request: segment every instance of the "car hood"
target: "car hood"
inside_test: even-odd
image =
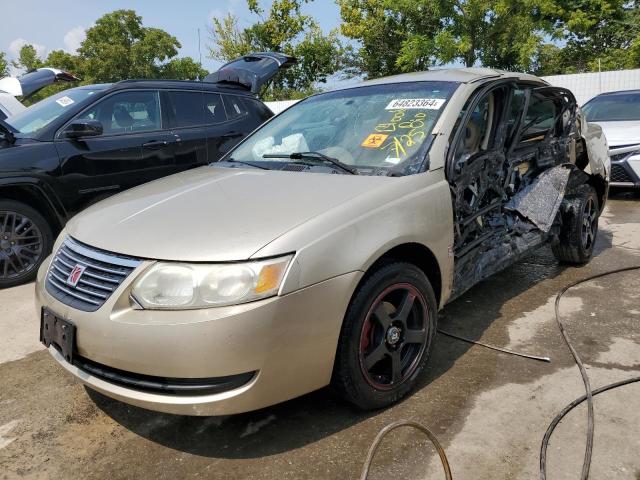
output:
[[[113,252],[136,257],[180,261],[230,261],[250,258],[257,251],[289,230],[333,208],[343,208],[345,202],[389,181],[389,177],[358,176],[318,173],[309,173],[204,167],[172,176],[135,188],[96,204],[73,218],[67,225],[67,233],[77,240],[91,246]]]
[[[629,145],[640,144],[640,121],[612,121],[610,122],[591,122],[600,125],[604,132],[610,149],[613,149]]]

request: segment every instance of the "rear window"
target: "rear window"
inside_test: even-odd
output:
[[[619,93],[611,95],[601,95],[594,98],[585,104],[582,109],[588,121],[631,121],[640,120],[640,92],[630,92],[628,93]]]
[[[258,100],[254,99],[245,99],[245,100],[250,108],[251,114],[255,116],[260,122],[260,123],[264,122],[273,116],[273,113],[265,104]]]
[[[245,99],[239,96],[231,95],[224,95],[224,104],[227,116],[230,119],[234,119],[248,114],[248,109],[245,103]]]
[[[177,128],[200,126],[204,124],[203,98],[204,96],[202,92],[168,91],[168,95],[172,120],[171,121],[172,127]]]
[[[204,96],[205,100],[204,105],[204,115],[206,124],[213,124],[225,122],[227,118],[221,95],[213,93],[206,93]]]

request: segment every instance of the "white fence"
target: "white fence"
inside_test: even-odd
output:
[[[552,85],[567,88],[573,92],[579,104],[583,105],[586,101],[601,93],[622,90],[640,89],[640,69],[634,69],[632,70],[627,70],[587,73],[547,76],[542,78]]]
[[[277,101],[265,102],[266,105],[272,110],[274,114],[277,114],[284,110],[290,106],[298,102],[300,100],[284,100],[282,101]]]

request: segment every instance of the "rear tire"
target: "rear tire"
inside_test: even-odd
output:
[[[437,305],[433,290],[424,272],[411,263],[393,262],[382,266],[369,275],[354,294],[346,313],[339,342],[332,381],[332,385],[343,398],[363,409],[375,409],[389,406],[404,397],[413,388],[429,357],[436,331]]]
[[[585,184],[579,186],[567,195],[561,209],[563,222],[558,243],[552,246],[552,250],[556,258],[563,263],[580,265],[588,263],[592,257],[598,230],[598,219],[600,214],[597,194],[592,186]]]
[[[50,226],[43,216],[31,207],[23,203],[11,200],[0,200],[0,289],[19,285],[34,279],[40,266],[52,249],[53,241],[53,234]]]

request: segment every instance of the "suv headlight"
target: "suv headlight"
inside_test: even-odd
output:
[[[132,296],[144,309],[168,309],[173,310],[192,309],[232,305],[249,302],[270,297],[276,295],[293,255],[283,257],[242,263],[214,264],[194,264],[159,262],[150,267],[135,281],[132,291]]]

